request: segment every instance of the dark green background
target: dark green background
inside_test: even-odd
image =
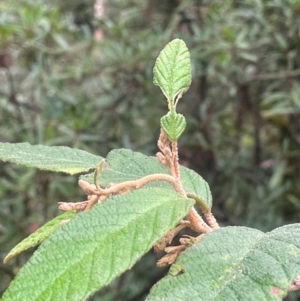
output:
[[[113,148],[129,148],[152,156],[157,150],[156,143],[159,133],[159,119],[167,112],[167,103],[159,89],[152,84],[154,62],[160,50],[173,38],[182,38],[190,49],[193,72],[192,86],[179,102],[178,109],[187,119],[187,127],[179,142],[180,163],[198,171],[210,184],[214,200],[213,212],[222,225],[243,225],[267,231],[284,224],[299,222],[300,198],[300,0],[232,1],[110,0],[105,2],[103,18],[94,18],[94,1],[61,1],[11,0],[0,3],[0,142],[28,142],[32,144],[65,145],[82,149],[104,156]],[[13,246],[41,225],[58,214],[57,201],[84,201],[84,195],[77,186],[77,178],[24,168],[12,164],[0,163],[0,255],[2,259]],[[166,271],[155,267],[155,256],[150,252],[137,265],[89,300],[126,301],[142,301],[149,289]],[[27,252],[6,265],[0,264],[0,296],[31,253]],[[296,301],[298,296],[294,292],[285,300]],[[100,31],[104,36],[99,42],[94,37]]]

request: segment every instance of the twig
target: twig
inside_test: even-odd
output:
[[[160,162],[168,168],[169,168],[172,175],[176,182],[176,189],[183,197],[187,197],[187,194],[184,189],[180,177],[180,170],[178,156],[178,148],[177,141],[172,141],[172,150],[170,147],[170,141],[165,132],[164,132],[162,128],[158,142],[158,146],[161,151],[162,152],[157,154],[157,157]],[[205,233],[212,231],[212,228],[208,226],[193,207],[188,214],[188,218],[193,229],[198,232]]]
[[[284,71],[275,73],[271,73],[252,75],[254,76],[250,77],[249,81],[262,80],[270,80],[283,79],[287,78],[296,77],[300,75],[300,69],[295,69],[297,70],[288,71]]]
[[[88,201],[88,203],[85,209],[83,210],[85,211],[89,211],[93,205],[97,203],[99,198],[99,196],[97,195],[93,195]]]
[[[59,207],[58,209],[62,211],[70,211],[74,210],[79,211],[84,211],[87,206],[89,202],[89,200],[85,200],[87,201],[79,202],[59,202],[58,201]]]
[[[207,225],[202,218],[197,212],[195,208],[194,207],[189,211],[188,216],[188,220],[190,221],[191,225],[192,228],[196,231],[202,233],[207,233],[212,231],[212,228]]]
[[[151,174],[140,179],[129,181],[122,182],[114,185],[111,187],[104,189],[100,187],[96,188],[96,186],[88,182],[81,179],[78,182],[79,186],[89,195],[91,194],[100,196],[104,195],[109,196],[109,195],[124,194],[136,189],[138,189],[153,181],[163,181],[168,182],[173,185],[174,189],[181,194],[182,190],[177,181],[172,176],[165,174]]]
[[[289,292],[296,291],[300,289],[300,275],[298,275],[293,282],[292,286],[291,284],[290,287],[288,289]]]
[[[213,214],[211,213],[213,212],[208,212],[204,214],[205,218],[209,225],[212,229],[216,229],[220,228],[220,227]]]
[[[183,229],[188,226],[190,226],[190,223],[187,221],[182,221],[180,224],[173,229],[169,231],[166,235],[155,244],[154,249],[155,253],[157,253],[164,250],[166,248],[167,244],[170,244],[175,236]]]

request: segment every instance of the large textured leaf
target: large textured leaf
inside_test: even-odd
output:
[[[182,269],[183,273],[175,277],[169,275],[156,284],[148,297],[146,301],[189,301],[193,300],[214,301],[255,301],[259,300],[270,301],[281,300],[286,294],[289,286],[300,272],[300,223],[279,228],[266,234],[256,230],[243,227],[229,227],[216,230],[204,237],[200,242],[189,249],[176,261],[176,269]]]
[[[60,223],[64,220],[66,220],[71,218],[77,213],[74,211],[70,211],[62,214],[53,219],[45,224],[36,231],[23,240],[12,249],[7,255],[4,259],[4,263],[8,262],[8,261],[27,249],[34,247],[42,242],[47,238],[55,231],[60,227]]]
[[[178,194],[167,189],[155,188],[151,187],[137,190],[125,195],[120,195],[109,198],[104,203],[96,205],[88,212],[84,212],[77,215],[67,224],[60,228],[47,240],[41,246],[29,261],[20,271],[18,275],[4,295],[2,301],[51,301],[55,300],[64,301],[79,301],[84,300],[92,293],[107,284],[114,278],[132,266],[158,240],[168,231],[175,226],[178,221],[185,216],[189,209],[193,204],[192,200],[184,199]]]
[[[208,206],[210,209],[212,206],[212,196],[209,185],[208,184],[202,177],[192,170],[182,166],[180,166],[181,179],[183,186],[187,193],[191,193],[194,194],[202,199]]]
[[[183,41],[179,39],[175,39],[166,45],[164,49],[160,53],[156,61],[154,68],[154,84],[159,86],[170,103],[171,107],[174,105],[174,101],[177,95],[181,94],[186,91],[189,87],[191,83],[191,70],[190,55],[188,49]]]
[[[70,147],[56,146],[31,145],[28,143],[18,143],[14,144],[6,143],[0,143],[0,160],[7,161],[31,167],[35,167],[44,170],[48,170],[58,172],[64,172],[70,174],[74,174],[84,172],[96,167],[102,158],[82,150],[69,148]]]
[[[158,173],[170,174],[168,169],[161,164],[156,157],[151,157],[126,149],[112,150],[107,156],[106,161],[109,167],[101,172],[100,183],[105,187],[109,186],[110,183],[118,183],[138,179],[147,175]],[[212,197],[209,186],[205,180],[195,172],[185,167],[180,166],[181,178],[182,183],[185,189],[188,193],[192,193],[203,199],[206,204],[207,204],[210,209],[212,205]],[[168,183],[160,181],[161,182],[154,182],[147,185],[151,186],[162,187],[173,189],[173,187]],[[94,173],[82,176],[83,179],[91,183],[94,183]]]

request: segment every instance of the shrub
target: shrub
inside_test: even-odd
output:
[[[94,169],[94,172],[81,175],[78,184],[87,195],[87,200],[75,203],[61,202],[58,207],[66,212],[47,223],[15,247],[5,258],[5,262],[27,249],[43,242],[30,260],[21,270],[4,295],[1,301],[34,300],[84,300],[93,293],[133,266],[135,262],[153,246],[155,251],[165,251],[165,255],[157,262],[159,266],[171,265],[168,275],[153,287],[147,300],[281,300],[289,290],[299,290],[300,244],[300,224],[294,224],[278,228],[268,233],[245,227],[230,227],[220,228],[211,211],[212,197],[208,183],[195,172],[178,164],[178,140],[186,126],[185,117],[177,112],[178,102],[191,83],[191,68],[189,52],[183,40],[175,39],[166,46],[157,58],[154,69],[154,83],[160,87],[167,100],[169,112],[161,118],[161,131],[158,141],[159,152],[153,158],[125,149],[111,151],[105,159],[81,150],[64,147],[0,143],[0,156],[2,160],[50,171],[78,174]],[[168,246],[176,234],[186,227],[193,229],[198,235],[185,235],[179,239],[180,245]],[[196,211],[194,204],[198,204],[201,214]]]

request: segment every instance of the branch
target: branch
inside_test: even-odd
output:
[[[127,181],[117,184],[116,184],[111,187],[104,189],[100,187],[96,188],[96,186],[88,182],[81,179],[78,182],[79,186],[89,195],[93,194],[94,195],[103,196],[103,195],[107,196],[119,194],[124,194],[136,189],[138,189],[151,182],[156,181],[163,181],[168,182],[173,185],[174,189],[181,194],[181,188],[178,184],[176,180],[172,176],[165,174],[152,174],[137,180]]]
[[[178,154],[178,148],[177,141],[172,141],[172,144],[170,140],[162,128],[158,142],[158,147],[162,151],[156,154],[156,155],[160,163],[165,166],[169,169],[173,177],[172,177],[175,181],[177,189],[176,189],[183,197],[188,197],[182,185],[180,177],[180,170]],[[198,232],[205,233],[212,231],[212,228],[206,224],[202,218],[193,207],[188,214],[188,219],[193,229]],[[170,147],[170,142],[172,146],[172,148]]]
[[[289,78],[296,77],[300,75],[300,69],[296,69],[296,70],[289,71],[285,71],[274,73],[260,74],[254,75],[250,77],[249,81],[262,80],[272,80]]]
[[[189,212],[187,216],[189,221],[191,224],[191,228],[192,228],[196,231],[202,233],[207,233],[212,231],[212,228],[207,225],[202,218],[197,212],[195,208],[193,207]]]

